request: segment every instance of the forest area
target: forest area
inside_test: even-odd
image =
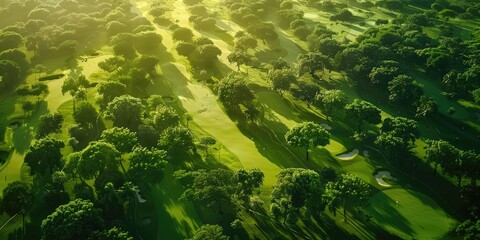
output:
[[[129,240],[166,239],[170,240],[301,239],[480,239],[480,57],[480,0],[465,0],[1,0],[0,10],[0,240]]]

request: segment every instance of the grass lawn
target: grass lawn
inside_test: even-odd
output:
[[[440,208],[438,204],[429,197],[419,192],[398,188],[380,191],[370,199],[370,203],[367,208],[367,212],[372,215],[373,219],[378,225],[382,226],[388,231],[405,239],[438,239],[447,234],[455,226],[456,221],[451,218]],[[399,203],[397,207],[395,200]]]

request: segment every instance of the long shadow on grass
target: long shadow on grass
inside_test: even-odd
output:
[[[415,233],[409,224],[409,220],[402,216],[395,207],[395,201],[381,191],[374,195],[371,200],[367,212],[371,214],[372,216],[380,226],[386,227],[390,227],[398,230],[410,236],[411,236]]]

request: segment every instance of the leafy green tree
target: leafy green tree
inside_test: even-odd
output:
[[[369,74],[370,80],[373,84],[378,85],[385,86],[397,76],[401,73],[400,72],[399,68],[395,67],[387,66],[380,66],[378,67],[374,67]]]
[[[333,113],[331,112],[335,109],[344,109],[347,103],[348,99],[347,95],[342,91],[340,90],[328,90],[320,92],[316,95],[315,100],[316,105],[326,112],[327,114]],[[328,119],[328,114],[327,116]]]
[[[381,129],[382,132],[386,132],[390,133],[394,136],[401,138],[405,142],[409,142],[414,143],[416,139],[420,134],[417,127],[417,121],[413,120],[402,117],[391,117],[384,119]]]
[[[203,136],[200,140],[200,145],[202,145],[205,149],[207,156],[208,154],[208,149],[211,145],[212,146],[216,144],[216,139],[212,137],[208,136],[204,137]]]
[[[179,122],[180,118],[173,108],[166,106],[159,106],[154,113],[153,118],[153,123],[157,131],[161,132],[170,127],[174,127],[179,125]]]
[[[115,226],[107,230],[105,230],[93,232],[87,240],[132,240],[135,239],[129,235],[128,231],[122,229]]]
[[[138,185],[147,187],[151,184],[155,184],[160,182],[164,175],[164,169],[167,163],[166,158],[166,152],[161,150],[153,149],[149,150],[145,148],[138,147],[134,149],[130,158],[130,166],[127,172],[127,176],[130,180]]]
[[[236,63],[237,67],[237,71],[240,71],[240,66],[242,65],[246,65],[250,63],[252,57],[248,55],[245,51],[235,50],[237,51],[234,51],[227,56],[227,60],[232,64],[232,63]]]
[[[480,239],[480,220],[471,220],[469,219],[464,222],[460,225],[458,226],[456,230],[457,234],[462,235],[464,240],[473,240]]]
[[[195,51],[196,47],[194,44],[187,42],[179,42],[178,44],[177,42],[176,48],[175,48],[178,54],[182,56],[188,57]]]
[[[61,129],[64,119],[63,115],[59,113],[49,113],[44,115],[40,116],[40,122],[37,130],[37,134],[36,134],[39,138],[48,136],[50,133],[59,132],[61,131]]]
[[[25,156],[25,162],[30,168],[30,174],[38,173],[43,175],[48,172],[53,173],[55,169],[59,168],[62,164],[62,155],[60,151],[61,148],[65,147],[65,145],[62,141],[50,138],[42,138],[38,140],[32,145],[30,147]]]
[[[101,106],[103,110],[112,100],[125,94],[126,94],[127,90],[126,85],[118,82],[111,81],[107,82],[99,83],[98,92],[102,97],[100,106]]]
[[[480,103],[480,88],[473,90],[471,93],[473,97],[475,102],[478,103]]]
[[[277,175],[277,179],[272,192],[272,200],[271,209],[276,219],[283,219],[284,224],[287,222],[292,225],[296,224],[297,217],[303,210],[312,213],[321,209],[322,205],[321,197],[322,197],[323,188],[319,174],[312,170],[297,168],[288,168],[283,170]]]
[[[23,41],[23,37],[19,34],[15,32],[9,31],[2,31],[2,33],[0,33],[0,52],[10,49],[14,49],[19,47],[22,45]]]
[[[88,88],[90,84],[89,82],[79,69],[73,69],[65,80],[62,86],[62,94],[68,93],[72,96],[73,104],[73,113],[75,114],[76,109],[76,105],[75,104],[77,99],[85,99],[86,97],[86,88]]]
[[[204,224],[206,225],[202,225],[195,233],[194,236],[189,240],[229,240],[229,237],[223,234],[223,228],[217,225]]]
[[[5,60],[0,60],[0,89],[3,91],[12,89],[16,84],[20,82],[21,78],[21,74],[20,76],[21,71],[19,65],[11,61]]]
[[[145,31],[135,34],[134,39],[134,45],[136,49],[140,52],[149,52],[153,50],[158,49],[161,45],[162,47],[162,36],[156,32],[154,31]]]
[[[120,199],[119,192],[115,187],[114,183],[109,182],[102,188],[97,188],[96,190],[99,204],[102,206],[103,211],[104,219],[108,221],[108,220],[123,219],[124,211],[122,203]]]
[[[177,41],[191,42],[192,41],[193,33],[190,28],[179,27],[173,31],[172,38]]]
[[[43,94],[48,94],[49,90],[48,89],[48,85],[45,85],[47,84],[37,82],[31,85],[30,94],[36,96],[37,96],[37,102],[38,104],[40,100],[40,96]]]
[[[154,76],[156,73],[156,66],[159,64],[160,60],[158,57],[147,55],[142,55],[135,60],[135,66],[141,69],[150,74],[150,76]]]
[[[9,215],[13,216],[17,214],[21,214],[22,218],[22,235],[26,234],[25,233],[25,216],[31,209],[33,205],[33,201],[34,197],[30,185],[24,182],[19,181],[15,181],[8,184],[3,190],[3,194],[0,200],[0,209]]]
[[[325,191],[331,194],[335,198],[342,203],[343,209],[344,221],[347,222],[347,217],[346,212],[348,207],[357,205],[361,205],[365,201],[366,201],[370,194],[370,186],[365,182],[351,173],[342,174],[341,179],[337,182],[330,182],[326,184]]]
[[[305,102],[308,108],[310,108],[310,106],[315,100],[315,96],[320,92],[320,88],[316,84],[308,82],[302,81],[298,81],[298,83],[291,88],[292,95],[296,98],[301,100]]]
[[[379,124],[381,121],[381,111],[377,107],[370,103],[359,99],[355,99],[352,103],[345,105],[345,111],[347,119],[350,119],[358,123],[358,129],[361,130],[362,125],[366,123],[375,124]]]
[[[296,125],[289,130],[285,135],[285,139],[288,145],[295,147],[303,147],[306,152],[306,160],[309,160],[309,149],[319,146],[324,146],[330,143],[330,133],[321,126],[312,122],[301,123]]]
[[[448,142],[443,140],[426,140],[427,147],[425,147],[426,151],[425,159],[429,163],[433,165],[433,170],[434,170],[433,174],[435,177],[437,170],[438,166],[444,166],[450,164],[455,161],[459,156],[459,150]]]
[[[111,73],[122,69],[126,64],[126,62],[124,58],[119,56],[115,56],[106,59],[98,64],[98,67],[107,72],[109,72]]]
[[[142,121],[142,114],[144,106],[141,99],[133,97],[129,95],[122,95],[112,100],[107,106],[105,113],[106,118],[111,119],[116,127],[125,127],[131,130],[136,130]]]
[[[460,156],[463,162],[464,167],[465,171],[465,176],[470,179],[471,183],[471,187],[476,190],[478,176],[480,176],[480,155],[476,152],[472,150],[467,150],[469,151],[462,151],[461,156]]]
[[[30,101],[24,101],[21,103],[21,107],[24,112],[24,116],[27,115],[28,112],[31,112],[35,110],[36,105]]]
[[[417,101],[423,93],[421,89],[418,85],[413,79],[412,77],[405,75],[399,75],[394,77],[392,81],[388,82],[388,88],[389,96],[388,98],[390,102],[398,104],[406,103],[407,104],[411,104]]]
[[[209,171],[201,170],[189,173],[181,172],[177,172],[173,175],[180,181],[186,177],[192,180],[184,187],[186,188],[181,198],[188,200],[198,201],[205,204],[209,207],[217,206],[219,213],[223,214],[222,206],[233,204],[234,199],[234,195],[236,191],[236,183],[233,171],[225,169],[214,169]]]
[[[245,34],[241,36],[235,38],[235,42],[234,43],[235,49],[240,49],[238,50],[246,51],[249,49],[253,49],[257,47],[257,40],[252,36],[248,34]]]
[[[133,132],[126,128],[112,127],[114,128],[107,129],[102,132],[101,137],[105,142],[112,144],[115,148],[117,150],[121,153],[125,154],[131,152],[132,150],[138,143],[137,137],[135,132]]]
[[[330,67],[330,61],[328,57],[320,53],[315,53],[311,52],[313,53],[302,54],[298,56],[298,74],[301,75],[308,73],[314,78],[318,78],[315,73],[315,72],[320,70],[322,71],[326,68]]]
[[[274,90],[278,91],[281,96],[282,96],[284,91],[286,91],[290,89],[291,84],[297,81],[295,74],[292,70],[288,69],[278,69],[270,72],[268,76],[271,81],[272,81],[272,86]]]
[[[92,128],[96,122],[97,120],[98,114],[96,109],[90,102],[86,101],[83,101],[78,104],[76,111],[73,114],[76,123],[77,123],[84,127],[88,128]]]
[[[382,132],[376,139],[374,143],[376,147],[377,145],[381,151],[385,154],[387,158],[392,159],[398,160],[399,158],[404,157],[407,152],[408,152],[409,148],[408,142],[405,141],[401,138],[395,135],[390,132]]]
[[[172,127],[168,128],[161,133],[160,138],[158,142],[159,148],[166,150],[170,154],[178,155],[179,154],[185,154],[191,150],[195,150],[194,137],[190,130],[184,127],[180,126],[175,126],[177,127]]]
[[[266,41],[270,41],[274,40],[278,38],[278,35],[273,24],[268,22],[258,22],[251,25],[247,28],[247,31],[254,36],[260,39],[265,43]]]
[[[421,96],[417,107],[415,116],[419,118],[430,118],[438,114],[438,106],[437,102],[432,99],[434,98],[423,96]]]
[[[259,188],[263,184],[264,178],[264,173],[260,170],[255,168],[248,171],[244,169],[240,169],[235,172],[235,179],[237,182],[237,188],[235,196],[238,200],[242,202],[246,205],[250,202],[250,198],[253,194],[255,190]]]
[[[221,49],[212,44],[205,44],[207,45],[202,45],[196,48],[196,49],[192,54],[190,58],[191,62],[194,66],[208,67],[212,65],[214,62],[218,60],[218,55],[219,57],[222,53]]]
[[[118,169],[119,165],[125,173],[125,170],[122,164],[122,160],[120,156],[120,152],[116,150],[112,144],[101,141],[92,141],[83,151],[82,149],[81,157],[78,163],[77,168],[78,173],[85,179],[97,178],[99,174],[103,172],[107,169]]]
[[[59,207],[42,221],[41,227],[42,237],[43,240],[51,239],[66,240],[80,240],[87,239],[93,231],[101,230],[104,226],[104,222],[101,216],[101,210],[94,207],[90,201],[79,199],[77,199]]]
[[[248,87],[244,80],[242,79],[240,75],[233,74],[228,76],[224,78],[217,84],[216,88],[218,95],[219,101],[223,103],[228,109],[233,109],[237,108],[239,104],[248,105],[252,102],[255,97],[252,91]]]

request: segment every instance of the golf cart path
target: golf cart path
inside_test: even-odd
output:
[[[275,182],[275,175],[280,172],[281,168],[272,163],[266,158],[260,154],[253,140],[248,138],[240,132],[237,126],[223,111],[220,107],[217,102],[216,96],[206,87],[197,83],[193,84],[188,81],[190,77],[186,70],[185,66],[174,63],[169,63],[162,65],[163,74],[172,82],[172,89],[174,93],[179,99],[184,108],[192,115],[193,120],[203,129],[219,141],[234,154],[238,157],[243,166],[248,169],[257,168],[263,171],[265,175],[265,186],[272,186]]]

